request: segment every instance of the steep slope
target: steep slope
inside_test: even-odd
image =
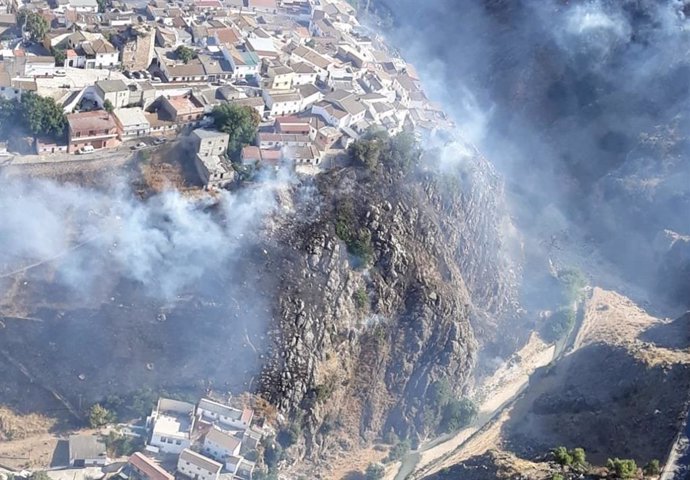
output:
[[[553,448],[562,445],[568,448],[583,447],[592,465],[604,465],[608,457],[633,458],[640,466],[655,458],[664,462],[687,411],[690,391],[690,355],[687,336],[687,315],[671,322],[653,317],[622,295],[596,288],[586,305],[582,325],[571,352],[555,364],[544,368],[533,376],[524,394],[491,425],[452,457],[445,459],[428,478],[444,478],[443,467],[454,473],[473,472],[471,478],[495,478],[491,469],[501,469],[505,459],[517,457],[537,462],[542,462]],[[536,474],[528,474],[534,465],[512,459],[509,463],[512,474],[526,475],[530,478],[545,478]],[[488,448],[502,448],[500,455],[484,455]]]
[[[423,408],[430,383],[440,378],[447,378],[458,396],[470,381],[479,343],[489,342],[513,305],[516,270],[505,259],[500,231],[504,213],[499,181],[482,158],[477,157],[474,168],[463,177],[428,170],[406,174],[387,167],[374,173],[361,169],[348,168],[324,174],[315,179],[313,196],[296,200],[294,214],[283,220],[280,249],[291,260],[280,265],[279,328],[275,353],[262,378],[262,390],[283,409],[294,415],[303,411],[307,453],[324,455],[335,441],[326,435],[336,426],[341,428],[345,444],[356,445],[359,439],[369,440],[392,429],[400,436],[425,434]],[[371,237],[371,264],[363,268],[336,233],[336,225],[349,215],[353,228]]]

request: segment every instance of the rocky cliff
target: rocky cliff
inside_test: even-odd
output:
[[[470,382],[479,345],[489,341],[514,301],[515,271],[505,258],[501,231],[505,221],[500,182],[483,158],[476,158],[471,169],[447,175],[427,168],[405,173],[387,167],[374,172],[361,168],[345,168],[316,176],[310,189],[298,188],[291,196],[290,214],[283,217],[277,229],[276,246],[280,293],[276,300],[277,327],[273,332],[275,347],[262,375],[262,391],[284,411],[301,420],[306,439],[305,454],[320,458],[334,444],[326,434],[336,428],[345,433],[345,448],[362,440],[366,441],[392,429],[400,436],[424,434],[423,404],[430,383],[439,378],[447,378],[458,395]],[[371,252],[350,248],[341,238],[346,224],[366,240],[370,238]]]

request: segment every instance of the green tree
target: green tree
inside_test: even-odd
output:
[[[280,444],[276,441],[274,437],[269,437],[263,440],[264,449],[263,458],[265,464],[268,468],[270,472],[276,469],[278,464],[283,458],[284,454],[283,449]]]
[[[55,62],[57,66],[64,66],[64,63],[66,59],[66,54],[64,49],[63,49],[55,48],[57,49],[52,49],[52,53],[55,59]]]
[[[109,99],[106,99],[103,104],[103,109],[108,112],[111,113],[114,111],[114,107],[112,103]]]
[[[287,428],[281,429],[278,433],[276,438],[278,443],[284,448],[287,448],[293,445],[298,441],[301,434],[301,426],[299,422],[293,421]]]
[[[58,106],[52,98],[42,97],[32,92],[29,92],[22,95],[21,104],[21,119],[24,126],[34,135],[45,136],[56,138],[63,136],[65,131],[66,119],[62,108]]]
[[[389,461],[396,461],[404,457],[409,451],[411,447],[411,443],[407,438],[393,446],[389,452],[388,457],[387,457]]]
[[[379,142],[370,140],[357,140],[350,145],[348,149],[348,156],[355,165],[363,167],[369,170],[373,170],[377,168],[379,161],[381,146]]]
[[[115,418],[114,414],[99,404],[97,403],[92,406],[89,412],[89,423],[92,428],[98,428],[106,425],[113,422]]]
[[[197,53],[192,49],[183,45],[179,45],[175,51],[177,55],[185,64],[189,63],[192,59],[197,58]]]
[[[613,471],[618,478],[625,479],[633,478],[637,473],[638,468],[635,461],[631,459],[623,459],[615,458],[613,459],[608,459],[606,466],[609,471]]]
[[[243,147],[252,144],[255,140],[260,118],[259,114],[254,108],[246,106],[240,106],[229,104],[222,104],[215,107],[212,112],[212,116],[214,120],[216,128],[221,131],[229,134],[229,142],[228,151],[233,159],[237,159]]]
[[[573,457],[569,451],[563,446],[559,446],[552,451],[555,460],[559,465],[564,466],[569,466],[573,464]]]
[[[367,468],[365,474],[366,480],[380,480],[384,478],[385,474],[385,468],[383,464],[377,462],[375,463],[370,463]]]
[[[576,318],[575,319],[576,314],[572,307],[568,306],[565,306],[553,313],[542,326],[540,329],[540,335],[547,343],[553,343],[563,338],[574,326]]]
[[[558,473],[554,473],[551,478],[551,480],[564,480],[564,478],[562,474]]]
[[[50,29],[48,22],[39,13],[27,10],[28,9],[20,9],[17,15],[17,24],[25,29],[30,35],[31,40],[35,42],[41,42]]]
[[[97,0],[98,5],[98,9],[99,13],[105,13],[108,6],[109,6],[109,2],[106,0]]]
[[[478,410],[477,406],[470,400],[466,398],[461,398],[463,399],[449,401],[443,409],[440,427],[444,432],[453,432],[468,426],[477,416]]]
[[[17,122],[17,115],[20,109],[20,104],[15,100],[8,100],[4,98],[0,98],[0,138],[5,139],[8,137]]]
[[[655,476],[660,474],[661,472],[660,464],[659,460],[655,459],[651,459],[644,468],[644,472],[645,476]]]

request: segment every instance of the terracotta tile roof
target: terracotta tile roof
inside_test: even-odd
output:
[[[163,469],[152,460],[137,451],[129,459],[128,463],[134,467],[138,471],[142,473],[150,480],[174,480],[173,476]]]

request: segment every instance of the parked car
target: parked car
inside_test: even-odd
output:
[[[148,146],[147,144],[143,142],[140,142],[136,144],[135,148],[139,149],[146,148]]]
[[[160,145],[166,142],[166,139],[162,138],[157,138],[152,142],[156,145]]]
[[[77,150],[76,154],[84,154],[94,152],[95,148],[91,145],[87,145]]]

